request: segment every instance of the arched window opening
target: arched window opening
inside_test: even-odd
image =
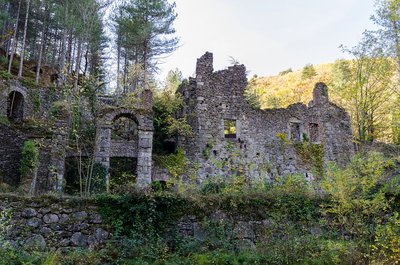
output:
[[[136,122],[130,117],[124,116],[123,116],[115,118],[113,124],[113,128],[111,138],[112,140],[123,141],[134,141],[138,140],[138,126]]]

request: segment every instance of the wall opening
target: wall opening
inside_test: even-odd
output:
[[[319,132],[319,125],[315,123],[310,123],[309,125],[309,129],[310,141],[313,142],[318,142],[320,141]]]
[[[132,184],[136,183],[137,171],[137,158],[117,157],[111,157],[110,160],[110,167],[109,171],[110,175],[110,191],[116,193],[126,190],[126,187],[131,186],[128,184]]]
[[[7,116],[10,121],[15,123],[19,123],[23,121],[24,98],[20,92],[14,91],[9,94],[8,100],[7,115]]]
[[[138,126],[136,122],[130,117],[125,116],[121,116],[114,119],[113,124],[113,128],[111,136],[112,141],[113,140],[126,141],[133,141],[138,140]]]
[[[237,129],[236,120],[230,119],[224,119],[224,134],[225,138],[235,139],[237,136]]]
[[[300,123],[291,122],[289,123],[290,133],[290,140],[291,140],[296,142],[301,141],[301,136]]]

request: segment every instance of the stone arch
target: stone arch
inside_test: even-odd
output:
[[[23,94],[20,91],[14,90],[8,94],[7,105],[7,116],[9,120],[16,123],[20,123],[22,122],[24,118],[24,114],[25,98]]]
[[[142,188],[150,186],[151,180],[152,152],[153,124],[152,118],[150,114],[144,114],[134,110],[126,109],[116,109],[108,112],[101,117],[97,125],[95,155],[96,162],[101,163],[109,172],[110,166],[110,157],[126,157],[133,156],[137,157],[137,165],[136,169],[137,175],[137,185]],[[117,151],[113,150],[113,142],[111,138],[114,121],[122,117],[126,117],[134,120],[137,124],[138,136],[136,141],[129,141]],[[109,173],[107,176],[107,185],[109,185],[110,175]]]

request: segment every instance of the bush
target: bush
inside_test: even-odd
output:
[[[392,215],[387,223],[383,225],[378,225],[376,230],[374,242],[372,246],[373,254],[373,260],[380,264],[398,264],[400,261],[400,216],[397,212]]]
[[[22,151],[21,168],[21,172],[22,176],[28,176],[28,175],[33,173],[38,168],[39,164],[39,149],[36,142],[33,140],[29,140],[24,143],[24,145]]]
[[[12,78],[12,74],[11,74],[6,71],[0,71],[0,78],[2,78],[2,79],[7,81],[11,79]]]

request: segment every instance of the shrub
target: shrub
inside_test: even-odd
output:
[[[0,78],[1,78],[7,81],[11,79],[12,78],[12,74],[11,74],[6,71],[0,71]]]
[[[20,167],[22,176],[28,176],[28,175],[33,173],[38,168],[39,164],[39,149],[36,142],[33,140],[29,140],[24,143],[24,145],[22,150],[21,169]]]
[[[373,254],[373,258],[377,263],[382,264],[398,264],[400,261],[400,216],[397,212],[392,215],[387,223],[378,225],[376,230],[374,242],[372,245]]]

